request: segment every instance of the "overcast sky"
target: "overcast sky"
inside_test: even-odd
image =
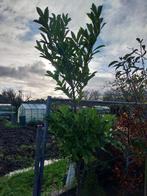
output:
[[[147,0],[79,0],[4,0],[0,0],[0,90],[7,88],[21,89],[27,94],[31,94],[32,98],[44,98],[48,95],[57,96],[61,96],[62,92],[54,91],[55,83],[52,79],[44,76],[47,69],[50,69],[51,65],[46,61],[39,57],[39,52],[34,48],[35,42],[39,37],[38,25],[33,22],[33,20],[38,18],[36,11],[36,6],[43,8],[48,6],[50,12],[59,13],[68,13],[72,19],[69,27],[75,32],[80,26],[84,26],[87,21],[86,13],[89,11],[93,1],[97,5],[103,4],[103,15],[106,25],[101,33],[100,38],[101,42],[107,46],[99,53],[95,57],[90,64],[91,71],[97,71],[96,77],[90,81],[87,88],[103,91],[108,88],[108,82],[113,80],[114,75],[112,70],[108,69],[108,65],[112,60],[116,60],[120,56],[127,52],[129,47],[136,47],[136,37],[144,38],[145,44],[147,44]]]

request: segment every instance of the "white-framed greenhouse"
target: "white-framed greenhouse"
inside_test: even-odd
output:
[[[23,117],[24,118],[26,123],[28,123],[32,121],[44,121],[44,120],[46,113],[46,105],[44,104],[30,104],[25,103],[21,104],[21,105],[18,110],[18,123],[20,123],[20,119]]]

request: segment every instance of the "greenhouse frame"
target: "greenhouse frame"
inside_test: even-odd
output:
[[[25,103],[21,104],[21,105],[18,110],[18,122],[19,124],[22,118],[23,118],[25,122],[26,123],[38,121],[44,121],[44,120],[46,113],[46,104],[30,104]]]

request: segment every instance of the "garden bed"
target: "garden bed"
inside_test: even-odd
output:
[[[19,127],[15,128],[8,128],[4,127],[2,123],[0,122],[0,172],[0,176],[4,175],[12,171],[32,166],[34,164],[35,152],[36,131],[36,128],[32,127],[20,128]],[[49,138],[47,139],[47,143],[46,158],[48,159],[57,158],[58,156],[58,152],[57,148],[53,139]]]

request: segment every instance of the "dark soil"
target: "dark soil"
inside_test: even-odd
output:
[[[67,191],[60,194],[60,196],[76,196],[76,188],[72,188],[74,189],[71,189]]]
[[[123,196],[121,195],[130,196],[142,196],[143,195],[143,191],[139,191],[134,193],[128,193],[123,190],[117,189],[116,191],[116,187],[113,191],[113,188],[109,190],[105,189],[107,190],[103,189],[105,190],[105,196]],[[74,188],[72,189],[60,194],[60,196],[76,196],[76,189]],[[99,196],[101,196],[101,194],[96,195]],[[88,196],[90,195],[86,195],[84,196]]]
[[[0,122],[0,176],[4,175],[12,171],[19,169],[25,168],[34,165],[35,151],[36,132],[36,128],[32,127],[20,128],[5,128]],[[53,139],[54,138],[48,137],[47,140],[46,159],[57,158],[58,156],[58,151],[55,143]]]

